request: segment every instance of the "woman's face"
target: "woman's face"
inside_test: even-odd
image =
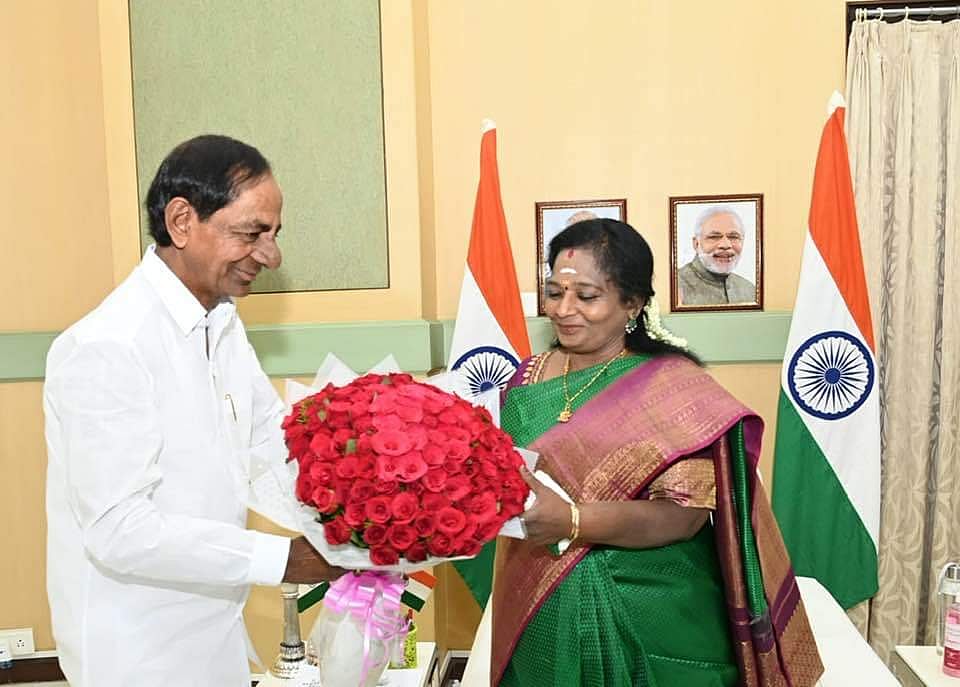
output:
[[[586,248],[564,249],[557,257],[550,277],[547,281],[545,289],[545,310],[553,325],[562,348],[574,353],[585,354],[608,350],[614,354],[623,347],[625,334],[624,328],[629,317],[638,315],[640,304],[623,304],[619,290],[599,268],[590,249]]]

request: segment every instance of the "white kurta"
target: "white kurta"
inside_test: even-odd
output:
[[[281,401],[260,367],[232,301],[221,302],[209,314],[151,248],[138,268],[95,310],[56,339],[48,354],[44,395],[48,465],[46,504],[48,524],[48,595],[61,667],[73,687],[166,687],[172,683],[202,687],[248,687],[250,683],[242,608],[251,584],[279,584],[289,552],[289,539],[244,529],[251,464],[284,460]]]

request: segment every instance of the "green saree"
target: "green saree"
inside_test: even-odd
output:
[[[577,400],[570,422],[556,422],[564,403],[561,379],[537,382],[542,357],[525,360],[507,388],[501,423],[517,442],[541,454],[538,464],[577,502],[635,500],[653,495],[653,487],[675,469],[688,472],[694,464],[706,465],[709,484],[715,491],[714,520],[690,540],[654,549],[628,550],[575,541],[560,557],[520,540],[500,540],[492,610],[491,684],[523,687],[680,686],[810,687],[823,672],[789,560],[756,472],[763,422],[716,383],[705,371],[680,356],[635,357],[615,361]],[[576,391],[588,383],[597,367],[568,375],[569,388]]]
[[[724,687],[737,683],[738,672],[730,640],[720,571],[711,528],[708,524],[692,540],[655,549],[635,550],[596,546],[579,562],[550,595],[529,623],[517,644],[499,684],[504,687],[554,686],[559,687],[602,687],[606,685]],[[553,426],[564,403],[560,378],[511,389],[502,413],[502,427],[513,436],[518,445],[528,445]],[[632,357],[615,362],[574,404],[575,410],[620,376],[645,362],[644,358]],[[577,390],[594,375],[596,367],[569,374],[569,386]]]

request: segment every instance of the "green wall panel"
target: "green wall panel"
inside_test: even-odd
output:
[[[388,266],[379,3],[375,0],[320,2],[312,0],[129,0],[137,165],[141,203],[163,157],[178,143],[202,133],[224,133],[256,146],[271,162],[284,193],[283,230],[279,239],[285,257],[281,269],[260,274],[254,292],[387,288]],[[149,244],[145,214],[141,222],[141,239]]]
[[[364,371],[392,352],[403,370],[421,372],[445,366],[453,329],[453,321],[409,320],[250,326],[247,333],[266,372],[272,376],[313,375],[328,352],[333,352],[355,370]],[[694,350],[709,364],[781,361],[785,349],[791,314],[787,312],[743,312],[671,315],[664,318],[665,324],[678,334],[687,337]],[[57,332],[9,332],[0,334],[0,381],[20,381],[43,378],[46,353]],[[544,351],[553,339],[550,324],[546,318],[528,318],[527,325],[534,351]]]

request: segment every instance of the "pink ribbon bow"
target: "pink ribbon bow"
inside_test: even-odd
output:
[[[334,613],[351,615],[364,626],[363,663],[360,685],[365,682],[373,663],[370,657],[371,643],[374,639],[387,645],[389,659],[396,660],[400,657],[409,626],[400,608],[400,600],[405,586],[402,576],[396,573],[373,571],[364,571],[357,573],[344,575],[332,583],[324,597],[324,605]]]

